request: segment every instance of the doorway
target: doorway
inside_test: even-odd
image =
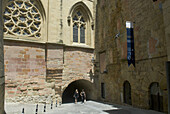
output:
[[[132,104],[131,99],[131,86],[129,82],[127,81],[125,81],[123,85],[124,91],[124,103],[131,105]]]
[[[86,94],[86,100],[92,99],[93,97],[94,90],[93,89],[92,83],[89,81],[81,79],[82,80],[77,80],[69,84],[67,88],[63,91],[62,98],[62,102],[65,103],[70,103],[74,102],[74,98],[73,96],[76,89],[78,89],[79,94],[82,90],[83,88]],[[80,101],[80,94],[79,97],[78,101]]]
[[[149,93],[150,97],[150,109],[162,112],[163,110],[163,99],[162,92],[159,86],[159,83],[155,82],[151,84],[149,90],[150,88],[150,95]]]

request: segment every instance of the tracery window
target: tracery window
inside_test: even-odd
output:
[[[80,43],[85,43],[85,39],[86,27],[86,22],[82,14],[82,12],[78,11],[77,11],[75,15],[73,17],[73,42]]]
[[[3,19],[4,17],[4,34],[8,34],[18,36],[26,36],[40,38],[41,36],[41,16],[39,11],[35,5],[34,4],[35,0],[9,0],[8,4],[5,8],[4,14]]]

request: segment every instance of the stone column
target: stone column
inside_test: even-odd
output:
[[[2,12],[2,0],[0,0],[0,114],[4,114],[5,113],[4,110],[4,100],[5,88],[4,90],[5,84],[4,69],[4,60],[3,45],[3,27]]]

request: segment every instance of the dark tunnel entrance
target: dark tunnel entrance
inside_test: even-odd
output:
[[[84,89],[86,94],[86,98],[87,100],[92,99],[94,93],[93,91],[93,87],[91,82],[86,80],[79,80],[75,81],[69,84],[69,85],[64,91],[62,95],[62,102],[65,103],[70,103],[74,102],[74,98],[73,96],[76,88],[77,90],[78,88],[79,94],[83,88]],[[79,101],[82,99],[79,97],[78,101]]]

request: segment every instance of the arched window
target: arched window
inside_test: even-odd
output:
[[[9,35],[19,36],[23,36],[39,38],[41,37],[41,30],[42,18],[40,13],[36,5],[35,4],[36,1],[32,0],[22,0],[24,1],[18,0],[10,0],[5,8],[3,17],[4,19],[4,34]]]
[[[85,43],[86,42],[85,38],[86,40],[85,36],[87,35],[85,35],[86,31],[86,27],[84,26],[86,26],[86,22],[84,18],[83,14],[79,9],[73,16],[73,20],[72,18],[73,22],[73,42],[78,43]]]
[[[67,18],[68,26],[70,26],[70,31],[71,29],[70,34],[71,32],[70,37],[70,41],[69,43],[74,46],[74,45],[86,47],[92,47],[93,49],[94,45],[94,30],[93,32],[94,26],[93,17],[91,11],[87,6],[85,2],[84,4],[84,1],[80,1],[80,2],[75,3],[71,8],[69,12],[69,14]],[[78,40],[74,40],[75,36],[74,32],[75,30],[75,23],[77,26],[78,32],[77,36],[78,34]]]

